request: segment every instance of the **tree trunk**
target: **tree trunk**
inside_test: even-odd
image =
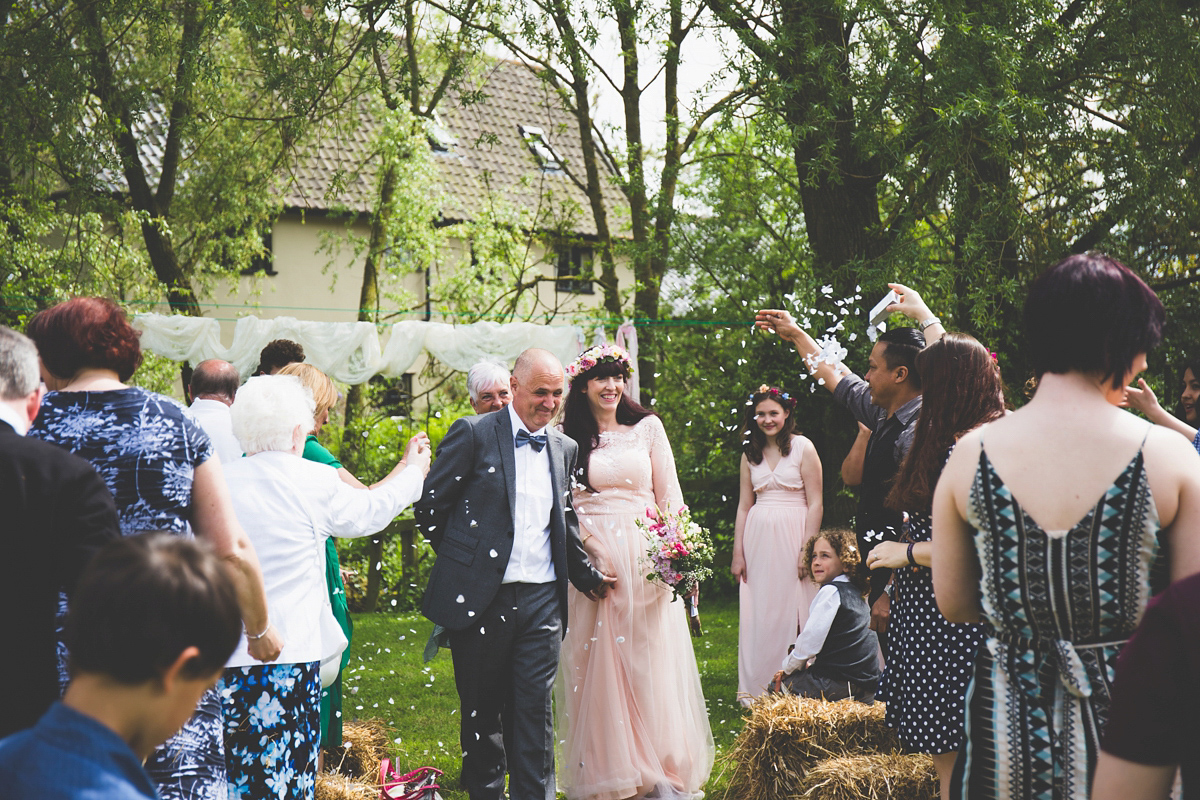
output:
[[[883,254],[877,186],[882,177],[877,159],[863,155],[855,142],[856,128],[849,76],[849,47],[840,4],[829,0],[812,3],[790,0],[783,5],[780,16],[789,48],[779,56],[777,69],[785,118],[797,138],[794,149],[807,235],[814,255],[813,270],[820,280],[833,277],[847,265],[869,261]],[[809,63],[812,52],[819,52],[826,63],[833,62],[834,69],[816,69]]]
[[[97,3],[82,3],[80,9],[91,53],[89,65],[95,94],[113,131],[113,143],[120,158],[133,208],[143,214],[141,227],[148,256],[155,274],[164,286],[171,309],[179,313],[201,317],[199,305],[189,280],[181,266],[169,236],[165,231],[178,174],[182,128],[191,122],[191,81],[198,49],[203,38],[206,23],[194,3],[184,3],[180,11],[183,17],[183,31],[166,143],[163,154],[158,192],[153,192],[141,161],[139,143],[134,135],[134,117],[130,106],[115,77]]]
[[[598,281],[602,289],[604,309],[614,317],[622,315],[613,249],[613,243],[603,196],[603,185],[600,173],[597,149],[592,134],[593,122],[590,111],[589,84],[582,50],[569,16],[567,5],[557,1],[551,8],[553,21],[562,37],[567,52],[572,82],[570,86],[575,115],[580,133],[580,141],[585,171],[585,187],[591,209],[600,251],[601,274]]]
[[[368,249],[365,260],[357,321],[377,322],[379,301],[378,282],[378,268],[387,245],[389,224],[397,182],[397,166],[389,158],[384,164],[380,177],[379,207],[372,220]],[[349,471],[356,474],[363,466],[363,436],[365,429],[366,400],[364,385],[352,385],[347,393],[345,421],[340,460]],[[374,612],[379,594],[383,538],[382,534],[371,541],[367,581],[368,588],[363,611]]]

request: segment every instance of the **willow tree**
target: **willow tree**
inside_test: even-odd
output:
[[[761,82],[764,108],[787,124],[804,217],[805,255],[816,271],[844,285],[861,281],[878,290],[893,275],[926,287],[952,324],[1015,351],[1016,309],[1030,275],[1064,254],[1100,247],[1129,262],[1167,295],[1194,292],[1200,188],[1196,160],[1200,152],[1200,70],[1194,55],[1200,43],[1200,20],[1194,3],[1001,0],[938,2],[763,0],[704,0],[720,21],[739,38],[743,80]],[[1019,362],[1010,375],[1025,374]]]
[[[4,253],[18,263],[3,275],[5,293],[84,288],[133,293],[127,300],[165,299],[176,312],[199,314],[199,297],[217,277],[235,275],[263,255],[262,236],[280,210],[278,184],[294,148],[315,120],[341,106],[353,88],[353,77],[343,74],[355,61],[356,39],[344,37],[345,22],[297,3],[255,4],[185,0],[171,4],[103,1],[8,5],[0,23],[0,86],[7,110],[0,124],[0,213],[4,218]],[[39,282],[29,269],[31,263],[66,273]],[[36,297],[32,303],[53,302],[54,298]]]

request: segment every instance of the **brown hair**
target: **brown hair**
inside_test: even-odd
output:
[[[931,506],[934,489],[945,463],[948,451],[963,434],[1003,415],[1002,388],[999,369],[986,348],[970,335],[950,332],[917,355],[917,366],[924,383],[922,407],[916,424],[912,446],[900,466],[885,503],[893,509],[909,511],[928,511]]]
[[[773,387],[751,393],[743,426],[743,451],[750,463],[759,465],[763,459],[763,452],[767,443],[766,435],[755,421],[757,405],[765,400],[770,400],[780,405],[787,415],[780,430],[774,437],[782,456],[787,456],[790,452],[792,437],[795,431],[794,412],[797,402],[789,394]]]
[[[267,343],[260,352],[260,362],[255,375],[262,375],[273,374],[290,363],[302,363],[306,360],[303,348],[299,343],[286,339],[276,339]]]
[[[116,372],[120,381],[128,381],[141,362],[140,333],[131,326],[123,309],[111,300],[97,297],[77,297],[36,314],[27,324],[26,335],[36,343],[44,367],[57,378],[69,380],[85,368],[104,368]]]
[[[817,540],[824,538],[842,561],[843,572],[856,587],[865,594],[869,586],[869,572],[862,563],[855,533],[848,528],[822,529],[808,539],[804,548],[804,564],[811,580],[811,566]]]
[[[105,675],[127,685],[138,685],[161,675],[188,646],[196,646],[201,653],[186,665],[184,673],[187,678],[209,677],[223,666],[236,648],[242,631],[241,615],[235,588],[220,560],[206,543],[166,533],[156,532],[120,538],[104,547],[85,569],[70,607],[65,634],[69,648],[71,670]]]

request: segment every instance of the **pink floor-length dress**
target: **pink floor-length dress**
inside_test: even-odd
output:
[[[672,592],[647,580],[646,539],[634,522],[655,505],[676,510],[683,506],[672,453],[660,420],[651,415],[629,430],[601,434],[600,446],[591,454],[588,478],[595,492],[578,487],[573,495],[582,535],[594,535],[606,546],[617,578],[616,588],[596,603],[571,588],[569,592],[569,619],[555,691],[558,724],[559,782],[569,799],[617,800],[653,794],[657,798],[692,798],[701,790],[713,766],[714,746],[683,602],[672,602]]]
[[[770,682],[807,618],[809,607],[819,588],[809,579],[798,578],[798,566],[804,546],[811,532],[806,531],[807,498],[800,468],[804,450],[812,445],[804,437],[793,437],[789,454],[782,457],[772,470],[765,458],[758,464],[749,464],[751,482],[757,498],[747,514],[742,540],[747,579],[740,587],[739,654],[739,698],[746,705],[767,691]]]

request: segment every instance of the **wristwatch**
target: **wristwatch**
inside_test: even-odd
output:
[[[936,316],[932,316],[919,323],[919,329],[923,332],[930,326],[941,323],[940,319]]]

